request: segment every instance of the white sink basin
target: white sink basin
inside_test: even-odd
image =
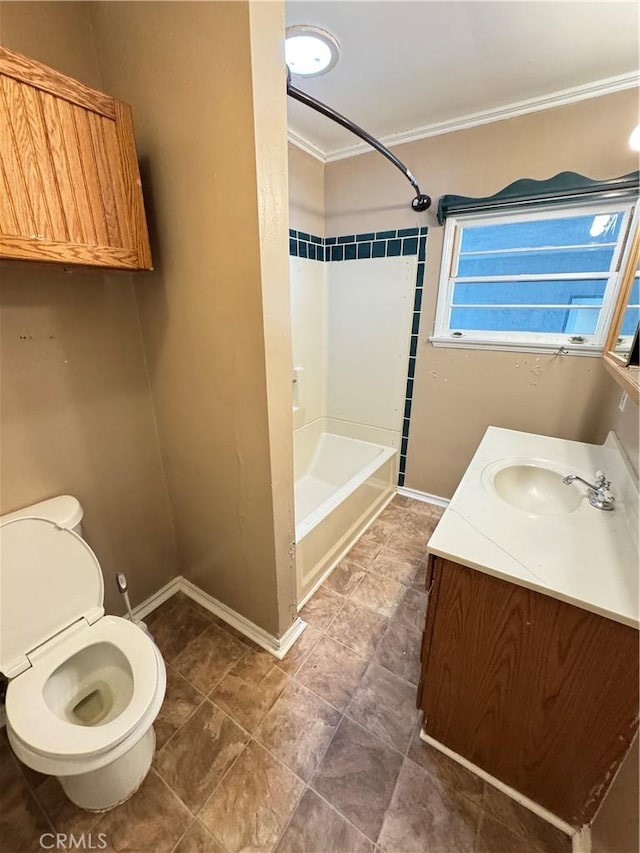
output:
[[[567,485],[563,484],[563,477],[570,472],[547,460],[521,458],[515,459],[499,460],[488,465],[483,471],[482,480],[484,486],[513,507],[533,515],[561,515],[571,513],[579,507],[585,492],[575,484]]]

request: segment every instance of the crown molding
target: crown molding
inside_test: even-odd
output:
[[[486,110],[380,137],[380,142],[389,147],[508,119],[527,114],[566,105],[583,100],[597,97],[640,86],[640,71],[633,71],[585,84]],[[294,131],[289,129],[289,140],[324,164],[368,153],[372,150],[365,142],[327,152]]]
[[[288,141],[323,164],[327,162],[327,155],[316,145],[289,127],[288,134]]]

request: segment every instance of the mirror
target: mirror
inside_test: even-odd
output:
[[[636,217],[634,217],[635,232],[622,266],[620,291],[613,314],[604,352],[604,365],[626,392],[638,403],[640,396],[640,369],[635,363],[634,350],[637,351],[637,335],[640,318],[640,227]]]

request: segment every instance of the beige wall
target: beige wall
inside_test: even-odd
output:
[[[296,146],[289,142],[288,149],[289,175],[289,204],[290,228],[320,236],[325,236],[325,207],[324,186],[325,168],[324,164]]]
[[[640,442],[640,416],[638,404],[628,398],[624,411],[620,413],[619,406],[622,390],[610,377],[610,398],[608,404],[603,407],[599,414],[599,439],[603,441],[610,430],[614,431],[619,439],[636,473],[640,470],[639,462],[640,452],[639,446]]]
[[[67,272],[55,266],[7,262],[0,268],[1,327],[0,338],[0,512],[4,513],[55,495],[69,493],[79,498],[85,510],[84,533],[99,557],[105,580],[105,604],[108,612],[122,612],[121,600],[115,586],[116,571],[126,571],[134,604],[156,591],[177,573],[175,543],[167,490],[162,468],[134,292],[133,277],[78,271]],[[87,9],[81,3],[0,3],[0,43],[71,75],[94,87],[101,85]]]
[[[640,831],[638,815],[638,806],[640,799],[640,788],[639,781],[640,769],[639,740],[637,736],[622,764],[597,813],[592,825],[592,853],[634,853],[640,849]]]
[[[417,215],[410,210],[411,187],[380,155],[373,153],[327,164],[325,173],[326,234],[334,235],[429,224],[425,288],[409,444],[406,486],[450,498],[488,424],[593,442],[599,430],[599,410],[610,403],[610,382],[596,359],[440,348],[434,348],[426,340],[433,329],[443,230],[434,224],[435,201],[441,194],[490,195],[520,177],[545,178],[569,169],[601,180],[637,169],[637,158],[627,146],[628,134],[638,122],[637,92],[623,92],[398,146],[395,150],[417,177],[422,189],[435,199],[432,211]]]
[[[91,4],[101,68],[106,89],[132,105],[150,215],[155,273],[136,286],[160,439],[173,511],[182,572],[200,587],[273,634],[281,634],[293,620],[291,421],[286,199],[285,79],[280,55],[283,26],[281,5],[269,3],[251,13],[247,3],[108,2]],[[252,54],[251,28],[264,27],[262,46]],[[259,83],[261,103],[254,116],[251,70]]]

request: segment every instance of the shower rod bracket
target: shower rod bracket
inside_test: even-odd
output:
[[[294,99],[316,111],[347,129],[371,146],[385,157],[402,172],[417,193],[410,205],[415,212],[423,212],[431,206],[431,198],[422,192],[415,178],[401,160],[397,157],[378,140],[362,128],[332,108],[294,86],[291,81],[291,72],[287,67],[287,94]]]

